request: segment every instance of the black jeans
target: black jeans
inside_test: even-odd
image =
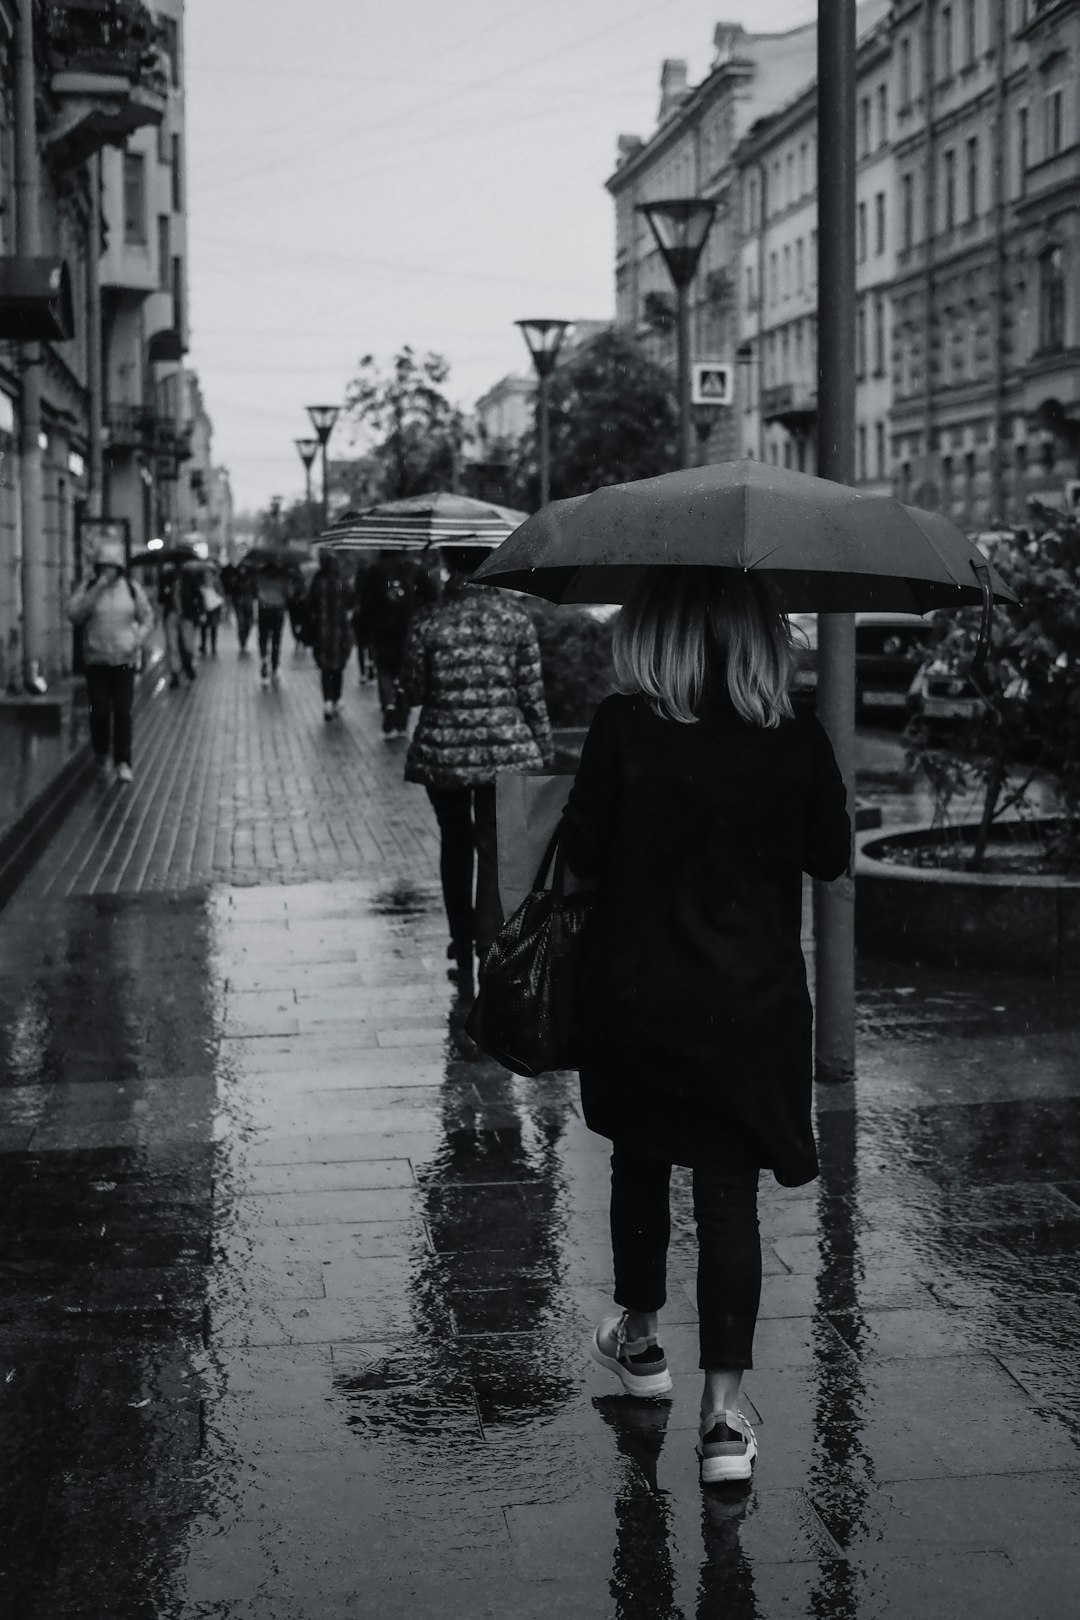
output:
[[[440,873],[447,919],[452,940],[461,949],[474,942],[481,955],[490,946],[504,918],[498,892],[495,801],[495,784],[450,788],[426,788],[440,827]],[[475,904],[473,894],[474,853],[476,877]]]
[[[90,733],[93,752],[101,760],[108,758],[111,736],[113,760],[117,764],[132,764],[132,711],[135,675],[134,666],[91,664],[85,670],[89,705]]]
[[[408,712],[399,683],[401,668],[401,650],[377,648],[375,654],[377,685],[384,732],[399,731],[406,727],[408,720]]]
[[[322,693],[324,701],[335,702],[340,701],[343,682],[343,671],[339,669],[320,669]]]
[[[252,626],[253,620],[253,606],[250,601],[242,599],[235,599],[234,604],[239,645],[241,651],[245,650]]]
[[[693,1198],[698,1240],[697,1301],[699,1316],[700,1367],[712,1369],[751,1368],[754,1331],[760,1299],[762,1266],[756,1202],[759,1170],[739,1165],[717,1168],[693,1168]],[[660,1310],[666,1301],[666,1259],[670,1230],[669,1196],[670,1164],[614,1142],[611,1161],[612,1177],[610,1215],[615,1277],[615,1302],[626,1310],[645,1313]]]
[[[213,657],[217,655],[217,647],[218,631],[221,614],[221,609],[217,608],[206,612],[200,624],[200,652],[202,656],[206,656],[208,649]]]
[[[276,671],[279,665],[285,611],[284,607],[270,607],[259,604],[258,613],[258,632],[260,657],[264,662],[269,658],[272,669]]]

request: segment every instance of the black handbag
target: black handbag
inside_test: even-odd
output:
[[[531,1078],[549,1070],[576,1068],[574,1013],[577,970],[583,934],[593,907],[592,893],[564,894],[565,867],[556,831],[548,847],[529,894],[500,930],[480,967],[478,994],[464,1027],[479,1048],[512,1072]],[[552,888],[544,886],[554,859]]]

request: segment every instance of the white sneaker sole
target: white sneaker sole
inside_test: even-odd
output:
[[[671,1392],[673,1386],[670,1371],[666,1370],[659,1374],[638,1375],[628,1370],[617,1358],[607,1355],[601,1350],[594,1331],[590,1344],[590,1353],[595,1363],[618,1376],[628,1394],[642,1398],[653,1398]]]
[[[712,1484],[745,1481],[752,1478],[753,1463],[757,1454],[757,1445],[751,1441],[744,1456],[724,1456],[707,1458],[702,1456],[700,1444],[697,1449],[700,1460],[701,1484]]]

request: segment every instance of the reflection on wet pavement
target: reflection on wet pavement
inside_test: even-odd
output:
[[[4,1612],[26,1616],[302,1617],[430,1615],[693,1617],[952,1615],[977,1603],[983,1615],[1063,1616],[1079,1570],[1071,1539],[1080,1503],[1080,1273],[1080,1113],[1076,997],[1050,985],[868,968],[863,986],[860,1082],[819,1094],[823,1176],[813,1187],[784,1192],[763,1177],[764,1292],[746,1409],[759,1428],[761,1455],[751,1489],[701,1492],[694,1453],[698,1387],[689,1178],[676,1171],[670,1296],[663,1339],[677,1376],[670,1403],[621,1397],[584,1353],[589,1325],[609,1305],[605,1148],[582,1127],[573,1075],[526,1082],[479,1058],[460,1029],[434,886],[350,882],[14,904],[0,921],[0,1040],[3,1245],[0,1350]]]

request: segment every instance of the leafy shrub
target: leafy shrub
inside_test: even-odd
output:
[[[589,724],[597,706],[614,688],[611,647],[612,626],[584,608],[536,602],[529,604],[540,646],[546,702],[552,725],[567,727],[581,727]]]
[[[937,641],[932,653],[952,673],[969,678],[982,700],[978,715],[958,732],[945,750],[917,731],[912,742],[911,756],[925,769],[946,822],[949,802],[961,789],[977,789],[983,805],[969,868],[981,868],[993,825],[1008,808],[1025,809],[1036,778],[1052,781],[1061,799],[1061,818],[1050,833],[1049,859],[1059,871],[1080,870],[1080,523],[1063,516],[1035,539],[1022,530],[998,544],[992,561],[1019,598],[1019,605],[994,608],[989,658],[979,675],[969,673],[978,633],[980,610],[935,614]]]

